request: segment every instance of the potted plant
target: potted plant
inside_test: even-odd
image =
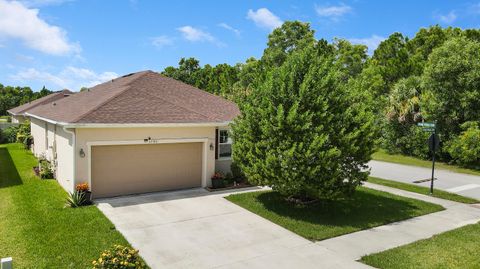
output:
[[[213,176],[211,178],[212,184],[212,188],[216,189],[219,188],[223,188],[224,186],[224,182],[225,176],[220,172],[215,172]]]
[[[86,203],[89,204],[91,203],[91,190],[90,192],[88,183],[81,183],[76,185],[76,191],[84,194],[84,198]]]

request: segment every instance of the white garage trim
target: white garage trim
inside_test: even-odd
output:
[[[87,147],[88,171],[88,183],[90,187],[92,186],[91,155],[91,150],[92,146],[113,145],[133,145],[164,144],[187,143],[192,143],[199,142],[203,143],[202,160],[202,187],[207,187],[207,162],[208,146],[209,138],[184,138],[176,139],[152,139],[147,142],[143,140],[134,140],[112,141],[90,141],[86,143]]]

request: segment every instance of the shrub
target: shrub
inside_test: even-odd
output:
[[[41,159],[40,162],[40,177],[43,179],[53,179],[54,177],[54,173],[50,162],[44,159]]]
[[[24,121],[23,123],[18,126],[18,130],[16,136],[16,142],[24,144],[25,148],[30,148],[30,146],[33,140],[33,138],[31,134],[30,123],[30,121]]]
[[[394,122],[390,122],[385,125],[383,129],[382,140],[381,146],[385,149],[390,153],[398,153],[411,156],[415,156],[424,159],[428,159],[430,155],[428,146],[427,141],[430,133],[424,131],[419,127],[415,125],[404,125]]]
[[[315,46],[292,54],[281,67],[270,72],[265,82],[253,92],[240,107],[242,113],[235,121],[232,127],[233,132],[233,159],[253,184],[270,186],[284,196],[292,196],[331,199],[352,195],[356,188],[368,177],[367,164],[373,151],[376,132],[371,105],[371,95],[365,91],[352,89],[346,85],[344,71],[336,62],[336,57],[320,47]]]
[[[115,245],[110,249],[103,251],[100,257],[96,260],[92,262],[94,269],[124,269],[122,268],[142,269],[147,268],[146,264],[143,261],[139,255],[137,250],[127,247],[119,245]]]
[[[85,197],[85,192],[75,190],[73,193],[69,193],[68,197],[67,197],[65,206],[68,207],[74,208],[82,206],[87,204],[87,201]]]
[[[467,166],[480,167],[480,130],[478,122],[467,122],[461,125],[462,130],[461,134],[453,138],[453,139],[446,143],[446,150],[451,156],[455,162],[461,165]]]
[[[233,179],[238,182],[244,182],[246,179],[245,174],[242,172],[240,167],[234,162],[232,162],[230,167]]]
[[[1,132],[0,137],[0,142],[3,143],[12,143],[16,142],[16,136],[18,131],[18,127],[16,126],[11,126],[9,127],[4,129],[0,131]]]

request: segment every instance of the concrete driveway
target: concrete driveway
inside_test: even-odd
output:
[[[116,227],[140,253],[152,268],[293,268],[317,268],[321,265],[325,268],[365,268],[366,266],[351,260],[341,259],[334,253],[275,224],[231,203],[223,198],[230,192],[212,193],[202,189],[149,194],[107,199],[97,201],[99,209],[114,223]]]

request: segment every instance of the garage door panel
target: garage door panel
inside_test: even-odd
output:
[[[202,167],[202,143],[179,143],[175,144],[133,145],[97,146],[92,147],[92,191],[95,198],[139,193],[197,187],[201,187]]]

